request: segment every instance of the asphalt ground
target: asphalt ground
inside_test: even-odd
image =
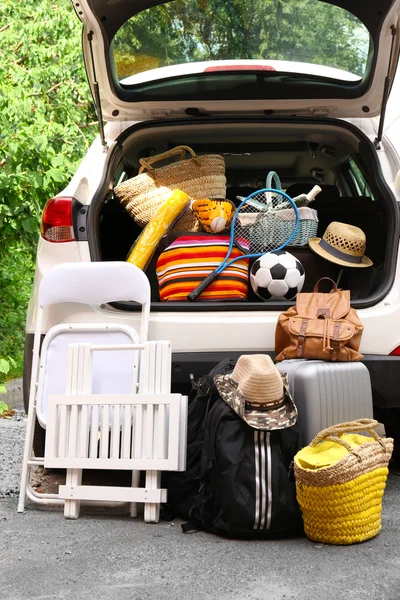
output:
[[[157,524],[145,524],[142,518],[130,519],[127,508],[105,509],[82,507],[80,519],[73,521],[65,520],[61,508],[47,508],[27,502],[25,514],[16,513],[20,465],[25,421],[0,421],[0,600],[73,600],[77,599],[128,600],[204,600],[208,599],[231,600],[400,600],[400,468],[391,470],[384,499],[382,532],[375,538],[365,543],[344,547],[316,544],[303,537],[274,541],[235,541],[223,539],[206,533],[182,534],[179,521],[161,521]],[[36,486],[49,486],[58,474],[44,476],[36,472]]]

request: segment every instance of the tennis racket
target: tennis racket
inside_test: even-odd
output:
[[[267,252],[278,251],[290,243],[297,230],[299,222],[299,216],[297,208],[292,199],[282,191],[271,188],[267,188],[251,194],[241,202],[233,216],[230,235],[230,242],[227,254],[222,263],[199,284],[187,297],[189,301],[195,301],[198,297],[216,278],[223,270],[233,263],[244,258],[257,258]],[[242,251],[244,255],[229,260],[234,245]]]

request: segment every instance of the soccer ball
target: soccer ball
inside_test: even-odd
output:
[[[253,291],[263,300],[268,300],[274,297],[280,298],[293,299],[302,289],[305,278],[305,272],[303,266],[298,259],[288,252],[282,250],[277,252],[267,253],[263,255],[255,261],[251,268],[250,275],[250,280]]]

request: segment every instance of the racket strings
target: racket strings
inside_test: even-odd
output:
[[[234,236],[236,244],[246,253],[257,254],[271,251],[285,244],[288,239],[295,232],[297,224],[297,214],[290,200],[278,192],[268,192],[262,191],[249,198],[238,211],[234,225]]]

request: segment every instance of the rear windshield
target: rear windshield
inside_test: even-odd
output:
[[[142,11],[127,21],[118,31],[114,37],[111,50],[118,79],[125,84],[134,85],[153,80],[205,72],[252,70],[302,73],[358,83],[366,73],[372,43],[368,30],[354,15],[338,7],[316,0],[174,0]]]

